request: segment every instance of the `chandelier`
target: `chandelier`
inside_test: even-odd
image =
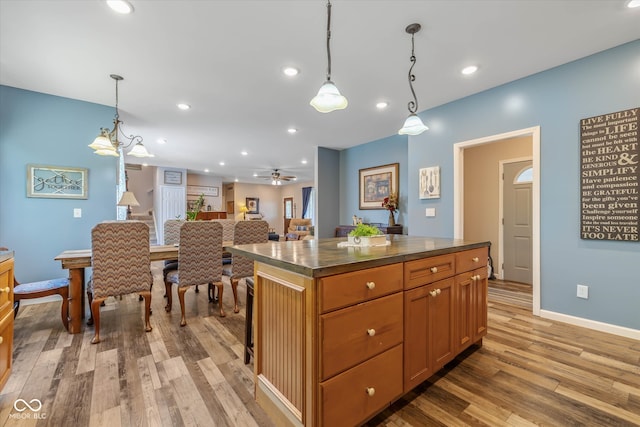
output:
[[[126,136],[122,131],[121,127],[122,121],[119,120],[118,101],[118,82],[124,78],[115,74],[111,74],[110,77],[115,80],[115,92],[116,96],[114,126],[112,130],[105,128],[101,128],[101,134],[88,146],[95,150],[95,154],[119,157],[119,150],[128,148],[133,145],[133,148],[127,154],[136,157],[154,157],[146,149],[142,143],[143,139],[140,135],[134,136],[135,135]],[[126,140],[126,142],[122,142],[119,138]]]
[[[428,129],[416,114],[418,107],[418,102],[412,83],[415,79],[415,75],[411,73],[416,62],[416,58],[414,52],[414,34],[421,30],[421,24],[415,23],[407,26],[405,30],[407,33],[411,34],[411,43],[412,47],[410,60],[411,64],[408,74],[409,86],[414,99],[408,103],[408,109],[410,113],[403,126],[397,133],[401,135],[418,135]]]
[[[335,84],[331,80],[331,63],[330,42],[331,34],[330,30],[331,12],[331,4],[330,0],[327,3],[327,39],[326,39],[328,63],[326,80],[314,98],[310,101],[310,105],[314,107],[318,111],[324,113],[332,112],[332,111],[346,108],[348,104],[347,99],[341,95]]]

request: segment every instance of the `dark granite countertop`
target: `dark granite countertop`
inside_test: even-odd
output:
[[[395,263],[456,252],[463,250],[489,246],[490,242],[473,242],[454,239],[421,237],[401,235],[386,235],[391,245],[368,247],[338,247],[338,242],[345,242],[346,238],[334,238],[277,242],[231,246],[224,248],[233,254],[244,255],[257,261],[310,277],[321,277]]]

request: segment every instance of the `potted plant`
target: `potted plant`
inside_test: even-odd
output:
[[[354,229],[349,232],[348,241],[351,244],[363,246],[371,246],[386,245],[386,236],[375,226],[360,223]]]
[[[186,213],[186,220],[188,221],[192,221],[196,220],[196,217],[198,213],[201,209],[204,203],[204,193],[199,196],[199,197],[196,202],[195,202],[192,210],[188,210]]]

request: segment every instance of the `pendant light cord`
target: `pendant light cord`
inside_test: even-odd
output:
[[[411,62],[411,66],[408,73],[408,77],[410,89],[414,99],[413,101],[409,101],[408,105],[408,109],[410,113],[415,114],[418,108],[418,103],[417,99],[416,94],[413,87],[412,82],[415,81],[415,76],[412,72],[414,65],[415,67],[416,59],[414,52],[414,33],[412,33],[411,37],[411,43],[412,45],[410,61]]]
[[[330,81],[331,77],[331,62],[330,43],[331,33],[330,29],[331,15],[331,4],[330,0],[329,0],[327,4],[327,55],[328,59],[327,74],[327,81]]]

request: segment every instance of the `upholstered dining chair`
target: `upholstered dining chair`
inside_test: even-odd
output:
[[[167,219],[164,224],[164,230],[163,234],[164,238],[164,245],[174,245],[179,244],[179,234],[181,225],[185,222],[185,220],[177,219]],[[178,260],[177,259],[173,260],[168,260],[164,261],[163,276],[163,281],[166,277],[167,272],[173,270],[177,269]],[[165,299],[167,296],[165,294]]]
[[[149,320],[151,305],[151,286],[153,281],[150,266],[149,235],[149,228],[146,223],[138,221],[106,221],[96,225],[92,230],[92,266],[93,274],[88,284],[87,293],[91,311],[91,318],[88,323],[94,323],[95,335],[91,342],[95,344],[100,342],[100,306],[105,299],[111,296],[119,296],[136,293],[144,297],[145,303],[145,332],[152,330]]]
[[[172,284],[178,284],[178,294],[181,310],[181,326],[186,326],[184,295],[189,287],[201,284],[216,285],[218,289],[220,309],[220,317],[225,316],[222,304],[223,289],[222,284],[222,225],[214,221],[187,221],[180,228],[180,238],[178,264],[178,268],[167,273],[165,281],[167,300],[166,311],[170,313],[172,306]]]
[[[269,227],[267,222],[262,220],[253,220],[249,221],[238,221],[235,226],[234,237],[233,243],[236,245],[262,243],[268,242],[268,235]],[[233,254],[232,259],[232,264],[224,266],[223,271],[223,276],[228,276],[231,283],[234,299],[234,312],[239,313],[238,303],[237,288],[238,283],[241,278],[252,277],[254,274],[254,263],[252,259],[239,255]]]

